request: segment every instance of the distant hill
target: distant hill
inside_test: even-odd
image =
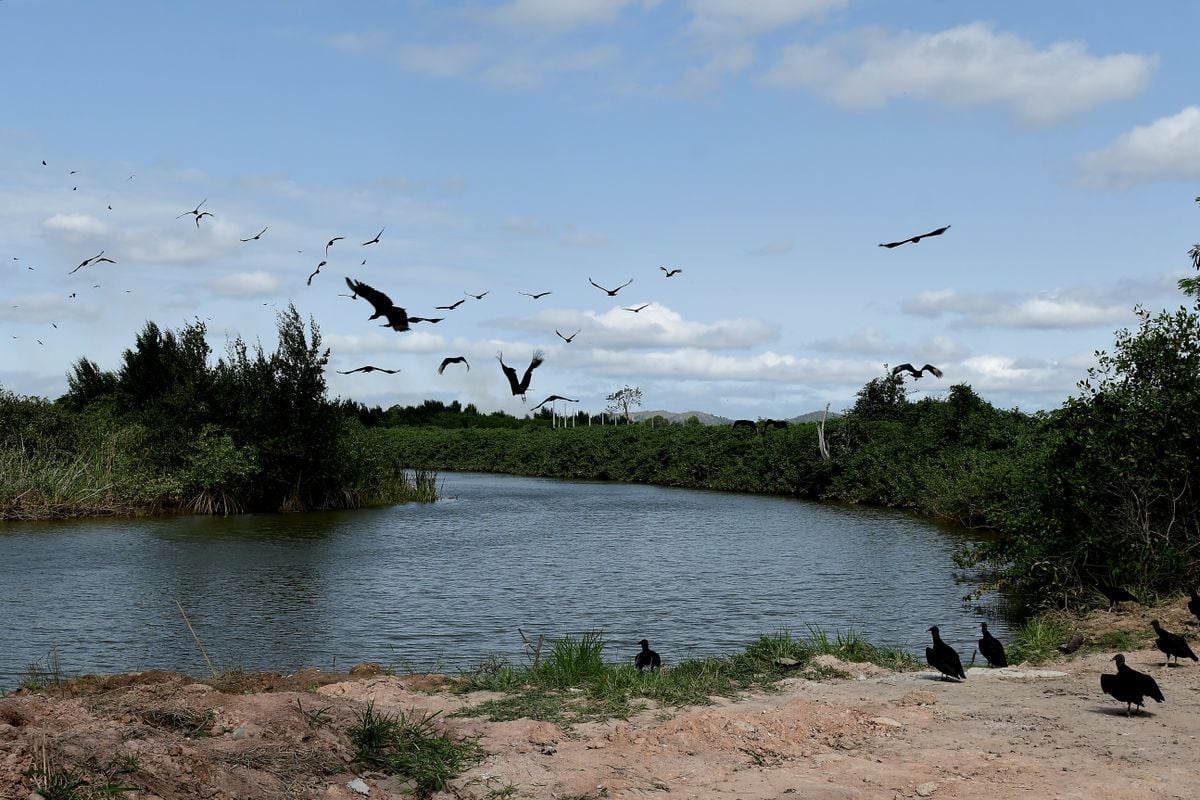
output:
[[[641,421],[659,416],[673,423],[684,423],[691,417],[696,417],[702,425],[732,425],[733,419],[700,411],[673,412],[664,410],[631,411],[631,417],[636,421]],[[795,424],[820,421],[824,413],[823,411],[815,411],[786,419],[790,423]],[[838,416],[836,413],[830,412],[830,418]]]

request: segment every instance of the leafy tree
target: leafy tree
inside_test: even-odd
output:
[[[630,410],[634,407],[640,407],[642,403],[642,392],[640,388],[627,386],[605,397],[608,404],[606,410],[612,414],[621,413],[627,423],[632,423]]]

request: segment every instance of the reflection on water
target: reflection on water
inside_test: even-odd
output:
[[[83,521],[0,525],[0,687],[11,687],[27,665],[54,650],[71,673],[163,668],[202,673],[206,667],[174,603],[179,601],[218,668],[275,669],[342,666],[365,660],[418,669],[469,667],[491,653],[520,658],[518,628],[549,636],[601,628],[610,642],[609,658],[633,654],[643,636],[670,662],[685,654],[731,652],[764,631],[856,627],[873,640],[921,651],[932,623],[968,657],[979,634],[977,613],[961,601],[968,588],[955,582],[951,557],[957,535],[903,514],[774,498],[618,484],[568,482],[476,474],[445,475],[445,501],[371,510],[294,515]],[[994,633],[1004,638],[1004,622],[988,618]]]

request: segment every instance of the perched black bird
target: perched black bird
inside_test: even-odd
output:
[[[1200,595],[1194,587],[1189,590],[1190,599],[1187,605],[1188,609],[1200,621]]]
[[[465,356],[458,356],[456,357],[447,357],[443,359],[438,369],[438,373],[442,374],[447,366],[454,363],[463,363],[469,372],[470,367]]]
[[[1100,584],[1095,588],[1110,601],[1108,612],[1114,610],[1119,602],[1136,602],[1136,598],[1129,592],[1123,588],[1112,585]]]
[[[459,306],[465,302],[465,299],[461,299],[447,306],[440,306],[434,308],[440,310],[455,310]]]
[[[477,300],[482,300],[486,295],[490,293],[490,290],[484,292],[480,294],[473,294],[469,292],[463,292],[468,296],[475,298]]]
[[[665,277],[669,278],[684,271],[680,268],[677,268],[669,270],[663,266],[659,269],[665,273]]]
[[[614,289],[608,289],[596,283],[589,277],[589,283],[595,287],[607,293],[608,296],[615,297],[621,289],[629,285],[633,280],[632,278],[624,284]]]
[[[986,658],[990,665],[997,667],[1007,667],[1008,665],[1004,648],[1001,642],[988,631],[987,622],[981,623],[982,637],[978,641],[979,652]]]
[[[1127,717],[1133,705],[1137,705],[1140,710],[1143,706],[1144,697],[1148,696],[1160,703],[1166,701],[1155,680],[1151,676],[1132,669],[1125,664],[1124,654],[1117,654],[1113,658],[1117,666],[1117,674],[1104,674],[1100,675],[1102,691],[1119,701],[1127,703]]]
[[[535,411],[547,403],[551,403],[560,400],[573,403],[579,401],[577,400],[558,395],[550,395],[540,403],[530,409],[530,411]]]
[[[396,369],[387,369],[375,367],[375,366],[369,365],[347,371],[338,371],[338,374],[350,374],[362,372],[362,373],[381,372],[391,375],[397,373],[402,370]]]
[[[522,292],[517,293],[530,297],[535,300],[552,293],[551,291],[544,291],[546,292],[534,293],[534,294]]]
[[[939,629],[936,625],[927,630],[932,634],[933,646],[926,648],[927,663],[943,673],[943,680],[952,678],[964,680],[966,676],[958,653],[941,639]]]
[[[1172,656],[1177,660],[1182,657],[1190,658],[1194,661],[1200,660],[1192,651],[1184,638],[1177,634],[1172,633],[1161,627],[1159,620],[1152,620],[1151,625],[1157,635],[1156,647],[1167,656],[1167,661],[1164,666],[1168,665]]]
[[[244,243],[251,241],[258,240],[268,229],[268,227],[264,227],[259,233],[251,237],[239,240]]]
[[[907,371],[916,379],[920,379],[924,372],[928,371],[937,378],[941,378],[944,374],[940,369],[930,364],[925,364],[919,369],[914,368],[911,363],[906,363],[895,366],[891,371],[892,376],[902,371]]]
[[[367,246],[373,244],[379,243],[382,234],[386,229],[386,225],[374,238],[366,242],[362,243],[361,247],[362,246]]]
[[[531,380],[532,372],[544,362],[544,353],[540,350],[535,350],[530,363],[519,382],[518,381],[515,369],[505,365],[502,359],[502,353],[497,354],[503,371],[510,385],[513,396],[519,396],[524,400]]]
[[[642,639],[639,643],[642,649],[637,655],[635,659],[635,666],[639,672],[647,668],[653,671],[657,671],[661,666],[661,659],[658,653],[650,649],[648,640]]]
[[[651,304],[647,303],[641,305],[637,307],[625,308],[623,306],[622,310],[624,310],[635,313],[638,313],[648,307]]]
[[[947,231],[950,225],[922,234],[903,240],[887,243],[882,243],[878,246],[890,249],[908,243],[917,243],[924,238],[942,235]]]
[[[556,334],[561,338],[567,343],[571,343],[581,330],[577,330],[575,333],[568,336],[563,335],[558,329],[555,329]]]
[[[396,306],[386,294],[362,282],[346,277],[345,281],[353,294],[353,299],[360,295],[372,305],[375,312],[368,319],[373,320],[382,316],[388,320],[386,327],[401,332],[409,330],[409,322],[406,311],[402,308]]]

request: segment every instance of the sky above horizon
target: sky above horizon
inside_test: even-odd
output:
[[[1078,0],[901,4],[884,0],[568,0],[179,3],[0,0],[0,65],[6,80],[0,123],[0,388],[56,398],[80,356],[113,370],[147,320],[172,329],[201,318],[217,359],[234,336],[274,348],[277,312],[292,302],[330,346],[330,394],[385,407],[434,399],[519,414],[550,393],[580,399],[578,408],[595,412],[624,384],[642,388],[644,408],[778,419],[852,404],[855,392],[889,365],[935,363],[945,376],[912,382],[914,399],[965,382],[997,407],[1057,408],[1140,304],[1154,311],[1183,303],[1175,282],[1190,273],[1189,246],[1200,238],[1200,59],[1194,47],[1200,4],[1169,1],[1148,14],[1135,4]],[[384,291],[411,315],[445,318],[401,334],[378,326],[366,301],[347,298],[346,275]],[[511,394],[495,355],[521,372],[539,347],[547,360],[533,375],[527,406]],[[945,235],[890,249],[877,246],[949,225]],[[401,371],[394,375],[336,373],[368,364]],[[436,370],[443,357],[461,355],[471,365]],[[115,262],[71,269],[101,251]],[[612,298],[588,283],[611,287],[633,281]]]

